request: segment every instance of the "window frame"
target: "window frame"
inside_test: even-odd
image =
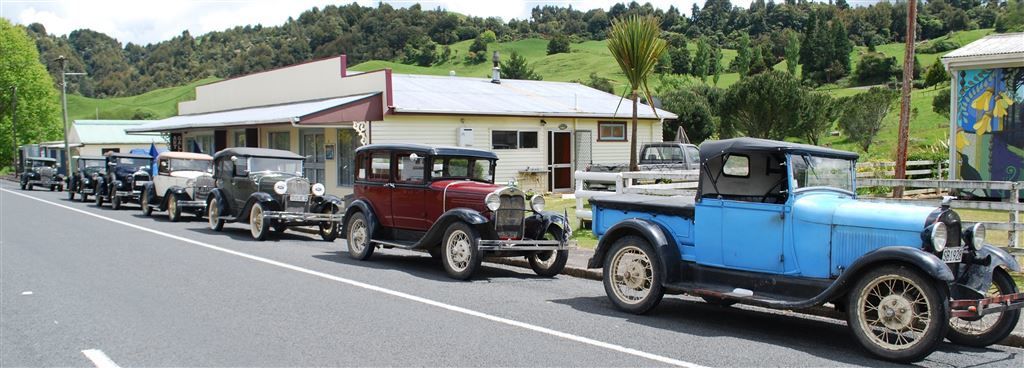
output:
[[[597,142],[629,142],[628,131],[628,126],[627,122],[623,121],[599,121],[597,131]],[[602,134],[602,128],[606,126],[621,126],[623,132],[622,139],[612,138],[605,138]]]
[[[381,183],[389,183],[393,182],[395,165],[393,153],[388,151],[378,151],[374,152],[371,152],[366,155],[367,161],[367,167],[368,171],[365,180],[370,182]],[[379,156],[381,156],[388,159],[388,172],[386,178],[376,178],[373,172],[373,159]]]
[[[721,175],[726,177],[739,178],[750,178],[751,170],[751,160],[750,156],[743,154],[727,154],[722,162]],[[733,175],[726,172],[728,161],[733,157],[743,157],[746,161],[746,175]]]
[[[540,149],[540,130],[520,129],[491,129],[491,139],[490,144],[493,150],[511,150],[526,149],[531,150]],[[494,144],[494,132],[515,132],[515,137],[516,139],[514,148],[496,148]],[[522,133],[532,133],[536,134],[535,147],[522,147]]]
[[[395,183],[409,185],[421,185],[427,182],[428,175],[427,171],[428,165],[429,157],[425,154],[418,152],[402,151],[400,152],[395,152],[392,158],[394,171],[392,175]],[[410,156],[415,153],[420,156],[421,165],[423,166],[420,173],[421,177],[417,180],[402,180],[401,171],[401,159],[404,157],[408,158]]]

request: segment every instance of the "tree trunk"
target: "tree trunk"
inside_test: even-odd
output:
[[[633,90],[631,95],[632,103],[632,130],[630,148],[630,171],[638,171],[637,152],[637,135],[638,127],[637,129],[638,119],[638,100],[637,91]]]

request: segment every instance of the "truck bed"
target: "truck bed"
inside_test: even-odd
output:
[[[617,194],[590,198],[593,215],[592,229],[595,235],[599,237],[606,233],[608,229],[621,221],[634,218],[650,220],[659,224],[665,229],[677,240],[680,247],[693,245],[693,229],[695,210],[695,197],[677,196],[661,196],[634,194]],[[686,256],[688,252],[682,252]]]

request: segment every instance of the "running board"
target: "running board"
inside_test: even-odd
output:
[[[404,249],[412,249],[416,246],[416,242],[408,242],[410,243],[379,240],[373,239],[375,240],[371,240],[371,244],[377,244],[382,245],[386,247],[392,247]]]

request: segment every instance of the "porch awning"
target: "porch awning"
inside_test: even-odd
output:
[[[135,134],[206,128],[221,128],[225,127],[288,123],[313,126],[356,121],[382,120],[381,93],[372,93],[350,96],[269,106],[265,106],[190,115],[180,115],[124,129],[128,134]]]

